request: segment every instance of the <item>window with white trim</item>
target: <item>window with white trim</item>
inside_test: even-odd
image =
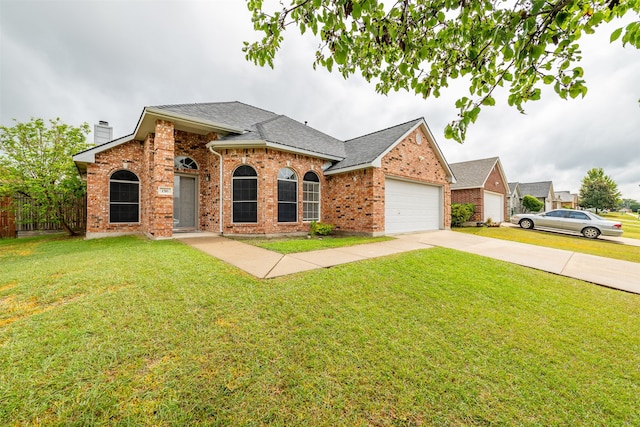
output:
[[[310,171],[303,176],[303,221],[320,221],[320,184],[318,175]]]
[[[297,177],[294,171],[288,168],[282,168],[278,173],[278,222],[297,222]]]
[[[257,223],[257,172],[251,167],[243,164],[234,171],[232,179],[232,221],[235,223]]]
[[[112,174],[109,181],[109,223],[135,223],[139,222],[139,201],[140,197],[139,184],[139,179],[133,172],[126,170],[119,170]]]
[[[194,160],[189,157],[183,156],[179,156],[175,158],[174,159],[174,167],[178,169],[186,169],[197,170],[198,168],[197,164]]]

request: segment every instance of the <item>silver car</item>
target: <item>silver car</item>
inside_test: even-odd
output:
[[[558,209],[541,213],[518,214],[511,216],[510,222],[516,224],[525,229],[542,228],[579,233],[588,238],[594,239],[601,235],[608,236],[622,236],[622,223],[605,219],[591,212],[566,209]]]

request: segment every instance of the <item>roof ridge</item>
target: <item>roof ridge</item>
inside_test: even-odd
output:
[[[347,143],[351,141],[369,136],[389,130],[395,128],[406,125],[410,123],[417,122],[423,120],[425,120],[421,117],[416,119],[410,120],[406,122],[395,125],[382,129],[372,132],[353,138],[345,140],[344,139],[344,143]]]
[[[469,160],[460,162],[450,163],[449,163],[450,165],[466,163],[477,162],[489,160],[499,160],[499,156],[495,156],[493,157],[489,157],[481,159]]]
[[[240,104],[252,108],[266,112],[272,114],[278,114],[274,112],[263,108],[262,108],[240,101],[234,101],[209,102],[199,102],[170,104],[155,105],[150,107],[162,108],[163,107],[172,107],[195,106],[205,106],[213,105],[236,104]]]

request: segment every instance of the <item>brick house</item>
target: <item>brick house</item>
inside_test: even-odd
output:
[[[544,204],[544,207],[540,211],[548,211],[554,209],[553,201],[556,199],[552,181],[541,181],[543,182],[523,183],[519,183],[520,191],[523,197],[529,195],[534,197]]]
[[[506,178],[500,161],[498,157],[449,164],[457,181],[451,185],[451,193],[452,203],[472,203],[475,207],[475,212],[469,222],[486,222],[489,218],[494,222],[503,222],[507,217],[507,202],[509,191],[508,182]]]
[[[77,154],[73,158],[87,185],[87,238],[122,234],[143,233],[152,238],[170,238],[175,232],[202,231],[236,235],[276,235],[308,232],[311,220],[334,224],[338,232],[371,235],[379,235],[449,228],[452,173],[425,121],[421,118],[351,140],[341,141],[287,117],[239,102],[171,105],[144,108],[134,132],[130,135],[101,144]]]

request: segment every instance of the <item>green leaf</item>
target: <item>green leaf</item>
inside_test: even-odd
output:
[[[483,100],[482,105],[491,106],[495,106],[496,103],[494,98],[489,96]]]
[[[338,65],[342,65],[346,63],[348,52],[348,50],[343,47],[341,43],[337,43],[336,45],[336,49],[334,53],[334,57],[335,61]]]
[[[545,75],[543,79],[543,83],[546,84],[551,84],[555,80],[554,76],[550,75]]]

